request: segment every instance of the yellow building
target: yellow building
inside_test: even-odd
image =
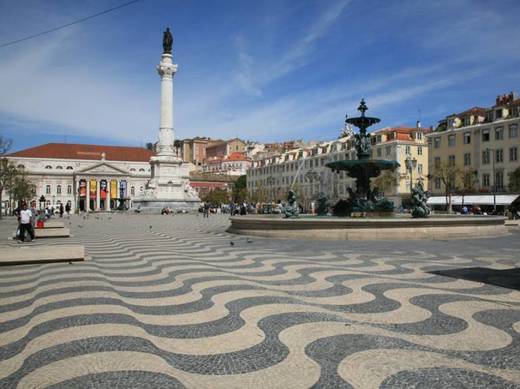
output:
[[[390,191],[385,192],[386,196],[401,198],[410,194],[410,190],[411,182],[414,186],[417,180],[422,180],[425,190],[428,186],[428,150],[426,136],[425,132],[429,130],[421,128],[419,124],[415,127],[391,127],[385,128],[372,132],[372,158],[377,159],[396,160],[400,165],[395,174],[397,185]]]
[[[518,157],[520,145],[519,130],[520,119],[519,115],[520,101],[515,93],[507,95],[498,96],[495,105],[490,108],[475,107],[458,114],[451,115],[440,121],[435,131],[428,135],[430,172],[437,166],[453,165],[474,176],[473,191],[483,193],[490,192],[503,193],[508,192],[509,179],[508,174],[518,168],[520,164]],[[428,188],[434,195],[442,195],[446,193],[442,178],[433,177]],[[456,193],[459,189],[456,183],[451,181],[449,192]]]

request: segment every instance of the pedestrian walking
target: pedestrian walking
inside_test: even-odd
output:
[[[65,210],[68,216],[69,215],[70,215],[71,208],[71,204],[69,200],[66,205]]]
[[[207,202],[205,203],[204,204],[204,215],[202,215],[206,218],[209,218],[210,206],[211,205]]]
[[[64,207],[62,203],[60,203],[59,212],[60,214],[60,218],[62,218],[64,213]]]
[[[32,211],[28,208],[25,202],[22,205],[22,209],[20,212],[20,241],[24,243],[26,233],[30,233],[29,234],[32,241],[34,238],[34,233],[32,229],[32,222],[33,216]]]

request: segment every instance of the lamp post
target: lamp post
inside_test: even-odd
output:
[[[266,182],[269,187],[269,192],[272,198],[273,196],[274,198],[274,188],[272,188],[275,182],[275,178],[273,176],[269,176],[266,180]]]
[[[409,154],[405,160],[405,165],[407,169],[410,173],[410,194],[412,193],[413,183],[413,170],[416,168],[417,164],[417,159],[414,157],[413,159],[410,154]]]
[[[490,152],[493,152],[492,165],[493,184],[492,188],[493,192],[493,212],[495,215],[497,210],[496,205],[496,175],[495,168],[496,150],[494,149],[487,148],[486,150],[489,158]]]

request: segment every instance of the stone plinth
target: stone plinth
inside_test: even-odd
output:
[[[364,219],[304,217],[297,219],[286,219],[278,217],[259,217],[251,215],[231,217],[231,225],[227,232],[239,234],[252,235],[272,238],[293,239],[332,240],[415,240],[459,239],[482,237],[495,237],[509,234],[504,222],[506,218],[500,217],[483,216],[431,218],[423,219],[403,218],[384,218]]]
[[[70,237],[70,230],[67,228],[45,228],[43,229],[35,229],[35,238],[61,238]]]
[[[34,264],[38,263],[79,261],[83,261],[85,258],[85,251],[83,245],[63,245],[43,246],[40,245],[36,246],[14,247],[5,247],[0,250],[0,265]]]
[[[55,221],[44,222],[44,228],[64,228],[65,226],[63,222]]]

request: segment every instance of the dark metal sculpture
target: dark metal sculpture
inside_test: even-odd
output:
[[[371,136],[367,132],[367,128],[379,122],[379,118],[364,116],[368,108],[363,98],[358,109],[361,113],[360,117],[346,118],[346,123],[359,128],[359,132],[354,137],[355,147],[357,155],[357,160],[345,160],[328,163],[325,165],[338,173],[343,170],[347,171],[349,176],[355,178],[356,184],[356,188],[355,192],[351,187],[347,189],[350,195],[348,204],[342,204],[341,209],[347,208],[340,213],[365,212],[392,212],[394,207],[393,202],[380,195],[375,187],[374,192],[370,188],[370,179],[379,176],[382,170],[395,170],[400,164],[396,161],[371,159]]]
[[[283,211],[286,218],[294,217],[298,217],[299,213],[299,207],[297,202],[297,198],[295,193],[293,190],[289,190],[287,198],[287,203]]]
[[[166,54],[172,54],[173,37],[168,27],[165,32],[164,30],[163,37],[163,53]]]
[[[328,201],[327,196],[326,198],[322,192],[317,200],[317,204],[316,213],[319,216],[326,216],[328,213]]]
[[[427,201],[428,197],[425,191],[421,180],[420,179],[412,189],[411,201],[412,205],[412,209],[411,213],[413,218],[427,218],[431,211],[430,207],[427,205]]]

